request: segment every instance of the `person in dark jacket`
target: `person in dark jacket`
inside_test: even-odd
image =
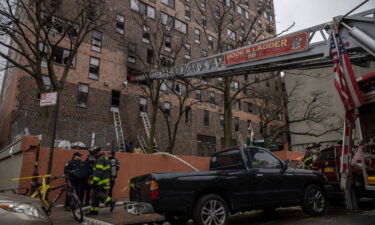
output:
[[[107,156],[101,153],[101,148],[92,148],[91,153],[95,158],[95,165],[93,171],[92,178],[89,180],[93,190],[90,210],[88,214],[91,215],[98,215],[99,207],[99,202],[103,202],[106,206],[110,206],[110,212],[112,212],[115,206],[116,200],[112,199],[111,197],[106,194],[110,186],[110,162]]]
[[[115,183],[116,177],[117,179],[117,175],[119,168],[119,163],[117,159],[115,157],[115,151],[111,151],[109,154],[110,166],[110,187],[108,195],[111,197],[112,197],[112,194]]]
[[[89,185],[89,182],[91,177],[93,173],[93,169],[95,164],[95,159],[93,155],[89,153],[85,161],[84,162],[86,169],[88,169],[89,174],[88,175],[87,181],[85,185],[85,206],[86,206],[90,205],[91,193],[91,185]]]
[[[80,199],[81,203],[83,202],[84,190],[86,179],[83,177],[85,176],[82,172],[82,163],[81,158],[82,154],[79,152],[75,152],[73,155],[71,160],[66,163],[64,169],[64,173],[65,177],[69,180],[71,184],[74,188],[79,199]],[[70,200],[67,196],[65,202],[65,208],[66,210],[70,210]]]

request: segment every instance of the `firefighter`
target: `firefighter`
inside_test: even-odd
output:
[[[99,203],[102,202],[107,206],[110,206],[110,212],[112,212],[115,206],[116,200],[112,199],[111,197],[107,195],[108,190],[110,186],[110,162],[107,156],[101,153],[101,149],[97,147],[91,150],[91,153],[94,157],[96,159],[91,180],[90,181],[93,190],[92,194],[92,198],[90,210],[88,214],[91,215],[98,215],[99,207]]]
[[[110,183],[109,196],[112,197],[113,187],[114,189],[115,182],[119,168],[119,163],[117,159],[115,157],[115,151],[111,151],[109,154],[110,166]]]
[[[313,164],[313,156],[312,151],[313,145],[311,144],[309,144],[306,149],[306,152],[303,158],[304,169],[311,169]]]

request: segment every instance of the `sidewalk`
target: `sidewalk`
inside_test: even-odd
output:
[[[139,224],[155,222],[160,222],[164,220],[164,218],[157,214],[144,215],[140,216],[135,216],[127,213],[122,204],[117,204],[112,213],[110,213],[108,207],[100,208],[99,215],[95,216],[85,216],[86,211],[84,213],[84,220],[81,224],[90,225],[114,225],[135,224]],[[66,212],[64,208],[60,206],[52,209],[51,219],[52,219],[54,225],[69,225],[80,224],[74,220],[72,213],[70,211]],[[89,207],[84,207],[87,209]]]

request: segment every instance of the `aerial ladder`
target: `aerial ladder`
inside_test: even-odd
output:
[[[196,60],[191,61],[185,64],[179,65],[148,73],[130,77],[130,81],[142,81],[152,79],[206,78],[212,78],[228,76],[235,76],[247,74],[254,74],[295,69],[311,69],[328,67],[332,67],[332,61],[330,35],[334,24],[338,24],[338,33],[343,42],[350,57],[350,61],[355,65],[363,66],[371,61],[375,61],[375,9],[368,10],[354,15],[349,15],[355,10],[368,1],[366,1],[345,15],[336,17],[332,22],[322,24],[299,31],[259,42],[246,46]],[[365,189],[375,191],[375,185],[370,185],[369,181],[365,180]],[[365,161],[362,157],[362,163],[364,167],[364,175],[367,177]],[[368,153],[362,155],[369,158]],[[375,146],[375,142],[371,144]]]

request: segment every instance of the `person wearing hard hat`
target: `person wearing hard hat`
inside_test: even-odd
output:
[[[90,150],[90,154],[96,159],[91,180],[90,181],[90,186],[91,184],[93,189],[91,205],[90,210],[88,214],[91,215],[98,215],[99,207],[99,202],[103,202],[106,206],[110,206],[110,212],[112,212],[115,206],[116,200],[112,199],[107,193],[110,187],[110,162],[107,156],[101,153],[101,148],[96,147]]]

